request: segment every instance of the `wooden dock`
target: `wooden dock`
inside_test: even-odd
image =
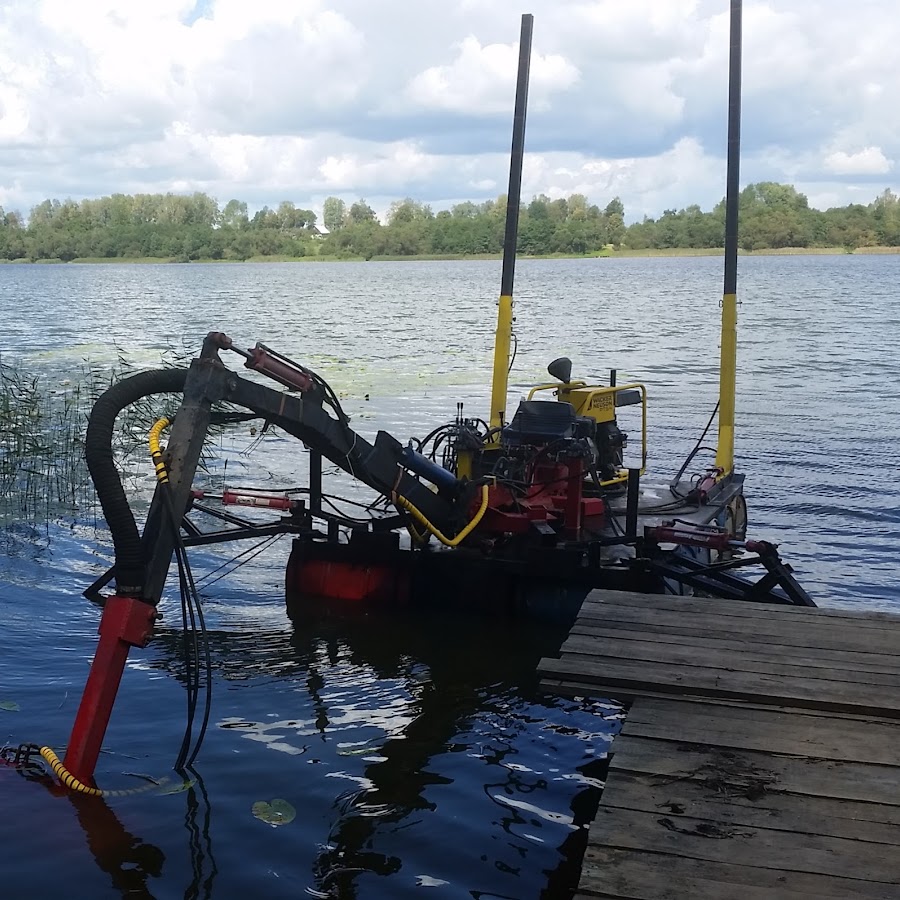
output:
[[[612,744],[608,779],[590,832],[577,897],[755,900],[806,898],[900,898],[900,616],[601,591],[591,592],[557,659],[544,659],[539,667],[544,690],[570,696],[602,696],[630,703],[624,726]]]

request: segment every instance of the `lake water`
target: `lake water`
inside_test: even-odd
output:
[[[563,897],[576,882],[586,825],[598,800],[603,756],[621,717],[616,704],[551,700],[536,694],[533,673],[538,657],[556,651],[559,635],[490,620],[358,619],[291,625],[284,613],[282,583],[286,538],[203,590],[212,643],[214,696],[211,724],[191,791],[89,802],[61,795],[0,765],[2,896],[143,897]],[[457,399],[473,414],[485,414],[500,262],[410,262],[282,265],[0,266],[1,358],[39,375],[49,387],[77,378],[86,361],[111,367],[122,354],[136,366],[153,366],[171,349],[195,351],[208,330],[224,330],[245,347],[260,340],[328,377],[362,434],[385,428],[404,440],[454,416]],[[897,449],[900,444],[900,255],[742,258],[736,456],[747,481],[751,537],[774,540],[818,604],[900,611],[896,556],[900,527]],[[511,378],[514,396],[544,378],[545,364],[560,354],[572,357],[575,377],[603,377],[609,368],[650,386],[650,471],[664,478],[676,470],[711,415],[717,391],[720,259],[520,261],[516,286],[518,351]],[[87,511],[46,524],[6,523],[0,574],[0,742],[65,745],[96,642],[97,610],[80,595],[111,559],[109,538]],[[177,753],[184,721],[184,677],[177,638],[177,597],[163,600],[164,624],[149,649],[133,652],[98,769],[101,787],[132,787],[132,772],[163,776]],[[222,440],[213,474],[286,487],[298,466],[298,445],[273,435],[258,443],[240,433]],[[295,821],[276,829],[251,816],[254,802],[283,797],[298,811]],[[237,550],[192,550],[197,575],[211,572]]]

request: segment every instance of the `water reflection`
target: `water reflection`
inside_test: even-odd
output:
[[[73,809],[88,850],[98,869],[109,877],[110,886],[123,897],[145,900],[154,900],[157,896],[153,882],[162,878],[167,856],[162,849],[138,836],[120,817],[129,817],[129,811],[116,812],[105,798],[89,796],[65,789],[37,763],[32,761],[16,768],[17,773],[27,781],[46,790],[51,796],[67,800]],[[202,778],[194,769],[182,773],[186,783],[184,823],[191,868],[183,895],[186,900],[211,900],[218,870],[214,856],[211,833],[211,804]],[[148,799],[152,796],[146,793],[141,799]]]
[[[213,631],[209,634],[218,690],[229,683],[250,683],[241,706],[265,710],[265,714],[218,716],[219,729],[290,760],[283,776],[299,793],[307,776],[321,793],[328,778],[353,785],[331,797],[328,831],[318,836],[308,892],[318,897],[397,896],[401,890],[385,888],[393,875],[420,884],[465,883],[471,875],[446,862],[460,851],[457,837],[480,849],[493,891],[510,880],[526,880],[527,891],[514,896],[538,896],[531,853],[553,861],[540,876],[551,884],[572,881],[587,837],[582,826],[592,815],[599,796],[598,781],[566,781],[574,772],[565,766],[548,771],[545,759],[524,745],[536,735],[551,742],[583,739],[583,758],[592,746],[600,759],[617,725],[618,707],[597,707],[576,726],[561,733],[532,695],[538,658],[558,651],[563,632],[512,620],[378,614],[377,621],[357,611],[355,615],[295,617],[292,630]],[[162,634],[156,665],[184,681],[177,635]],[[257,689],[268,694],[263,708],[247,701]],[[280,702],[272,699],[278,683],[287,691]],[[557,809],[561,784],[569,808]],[[299,690],[306,697],[299,710],[295,699]],[[308,777],[304,764],[317,767]]]
[[[150,898],[154,897],[149,885],[149,879],[157,879],[161,876],[166,857],[161,849],[144,841],[130,832],[107,803],[101,798],[95,798],[69,792],[67,796],[75,810],[78,821],[84,832],[88,848],[99,869],[107,874],[113,887],[120,891],[123,897]]]

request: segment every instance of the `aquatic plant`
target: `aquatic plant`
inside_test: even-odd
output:
[[[96,398],[117,379],[136,370],[124,352],[118,351],[117,365],[106,368],[85,360],[77,373],[60,377],[58,372],[31,373],[20,365],[0,359],[0,523],[45,523],[55,519],[96,515],[96,500],[84,457],[84,443],[89,413]],[[117,421],[113,445],[124,479],[135,495],[150,494],[154,485],[152,468],[146,464],[146,437],[149,424],[161,416],[172,414],[178,406],[176,397],[152,397],[126,408]],[[183,354],[165,350],[162,365],[182,363]]]

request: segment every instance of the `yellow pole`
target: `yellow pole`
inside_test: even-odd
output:
[[[513,299],[511,295],[501,295],[499,299],[497,325],[495,339],[490,420],[491,427],[499,427],[505,423],[508,388],[509,360],[513,319]]]
[[[736,293],[723,294],[722,310],[719,409],[718,419],[719,425],[716,464],[726,475],[734,470],[734,449],[737,337],[737,302]]]

